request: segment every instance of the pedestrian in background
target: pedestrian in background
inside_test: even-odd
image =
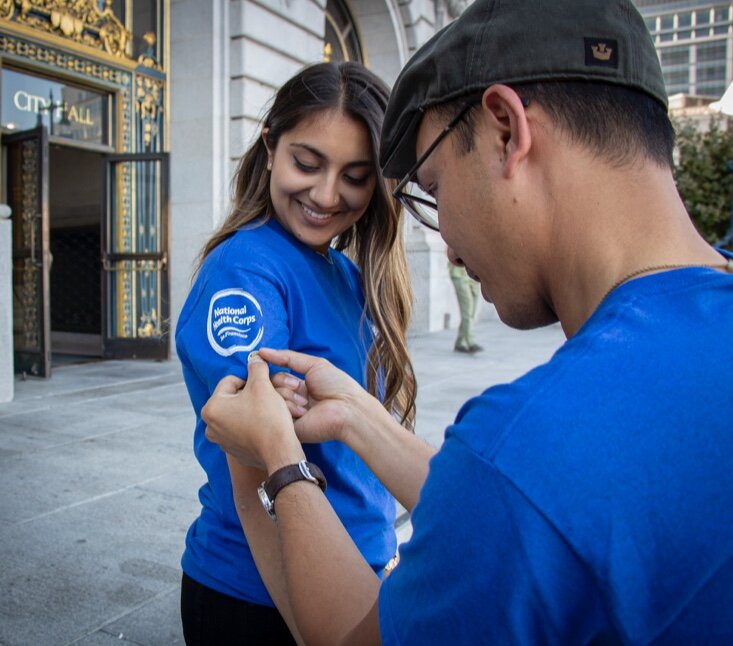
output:
[[[181,608],[185,640],[189,644],[292,644],[291,631],[298,638],[286,596],[275,527],[259,503],[257,487],[268,475],[256,469],[234,468],[231,475],[242,494],[235,509],[227,459],[219,447],[205,439],[201,409],[221,378],[230,373],[246,379],[248,355],[262,344],[298,349],[321,356],[342,369],[381,400],[386,409],[409,426],[414,414],[415,381],[405,343],[411,308],[411,296],[402,237],[402,211],[377,166],[377,146],[388,95],[386,86],[360,63],[331,63],[308,67],[281,87],[263,121],[261,134],[243,156],[236,173],[233,210],[203,248],[197,277],[180,315],[175,341],[185,380],[197,418],[193,447],[208,480],[200,490],[201,512],[188,531],[184,555]],[[329,483],[327,495],[368,567],[379,577],[396,552],[394,499],[353,451],[341,442],[306,446],[307,457],[319,466]]]
[[[448,261],[448,268],[449,275],[455,291],[458,303],[460,319],[456,340],[454,346],[454,351],[465,353],[474,353],[482,351],[483,347],[475,342],[474,327],[480,305],[480,284],[467,275],[466,268]]]
[[[383,582],[364,564],[319,488],[303,477],[279,490],[274,507],[290,602],[299,629],[308,643],[467,644],[733,644],[733,380],[733,255],[708,246],[695,229],[676,190],[672,169],[674,137],[659,60],[645,23],[630,0],[475,0],[457,20],[439,32],[412,57],[394,85],[383,128],[380,158],[385,175],[403,178],[396,193],[415,217],[440,231],[454,263],[465,265],[503,321],[519,330],[560,322],[567,340],[551,359],[511,383],[490,387],[463,405],[437,453],[408,433],[358,384],[323,360],[290,351],[261,350],[261,359],[305,375],[268,375],[267,363],[257,360],[245,388],[237,378],[224,379],[204,410],[209,436],[244,463],[261,465],[274,479],[282,467],[304,459],[300,442],[340,440],[353,447],[412,515],[412,537],[400,550],[400,563]],[[295,394],[309,403],[299,408]]]

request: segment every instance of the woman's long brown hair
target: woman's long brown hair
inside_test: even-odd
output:
[[[391,194],[396,182],[384,179],[377,165],[379,136],[389,91],[380,79],[357,62],[317,64],[306,68],[282,86],[263,120],[262,127],[267,129],[268,146],[274,150],[281,135],[297,126],[301,120],[322,111],[335,109],[364,123],[369,133],[375,170],[378,180],[373,196],[364,214],[354,225],[335,239],[333,246],[349,255],[360,267],[367,315],[371,321],[375,332],[366,367],[367,388],[370,393],[381,398],[385,407],[410,429],[414,427],[416,386],[414,373],[407,349],[406,337],[412,309],[412,295],[402,234],[402,210]],[[270,196],[267,150],[261,137],[257,138],[239,162],[233,182],[234,196],[232,208],[226,219],[204,246],[199,256],[199,266],[213,249],[247,223],[263,215],[270,217],[275,213]]]

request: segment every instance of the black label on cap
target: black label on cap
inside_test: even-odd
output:
[[[616,39],[592,38],[585,38],[585,64],[588,66],[618,68],[618,47]]]

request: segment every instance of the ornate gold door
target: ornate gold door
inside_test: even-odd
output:
[[[103,355],[108,358],[169,358],[168,205],[168,153],[143,153],[138,154],[119,154],[106,156],[106,215],[103,219],[102,242],[103,329],[102,333]]]
[[[8,184],[7,189],[8,201],[13,213],[13,320],[15,371],[35,376],[49,377],[51,372],[50,363],[50,300],[49,287],[50,267],[52,260],[49,248],[48,151],[48,140],[46,128],[42,126],[31,130],[3,136],[3,144],[7,151]]]

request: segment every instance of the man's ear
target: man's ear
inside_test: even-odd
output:
[[[486,89],[482,98],[482,106],[494,127],[500,136],[502,148],[500,160],[503,167],[503,175],[507,178],[512,177],[520,163],[526,158],[531,146],[531,135],[525,107],[519,95],[511,88],[505,85],[497,84]]]

